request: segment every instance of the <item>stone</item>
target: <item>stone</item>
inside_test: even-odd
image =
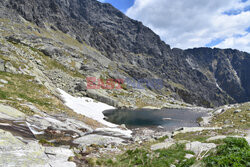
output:
[[[5,71],[5,61],[1,59],[0,60],[0,71],[3,72]]]
[[[247,121],[243,119],[244,120],[239,121],[243,123]]]
[[[52,57],[56,55],[60,56],[62,53],[61,54],[60,50],[53,46],[47,46],[42,49],[41,50],[42,53],[45,53],[43,54],[49,57]]]
[[[5,88],[3,87],[5,86],[0,84],[0,88]]]
[[[192,151],[197,155],[203,152],[204,151],[208,151],[214,148],[216,148],[216,144],[212,143],[203,143],[196,141],[195,142],[191,142],[186,144],[186,150],[188,150]]]
[[[4,80],[5,79],[0,79],[0,82],[3,84],[8,84],[8,81]]]
[[[222,135],[217,135],[219,136],[214,136],[207,139],[205,140],[208,142],[216,140],[224,139],[228,136]]]
[[[224,112],[226,110],[222,109],[219,109],[215,111],[214,114],[214,115],[218,115]]]
[[[13,66],[9,61],[5,63],[5,71],[10,73],[17,74],[17,71],[15,67],[13,67]]]
[[[199,122],[200,126],[205,126],[209,125],[213,117],[214,116],[205,116],[207,117],[202,117],[201,116],[202,120],[203,121]]]
[[[235,113],[239,113],[243,110],[238,109],[233,112]]]
[[[164,127],[162,126],[157,126],[158,129],[164,129]]]
[[[97,128],[93,133],[101,135],[110,136],[117,137],[125,139],[129,139],[128,140],[132,138],[133,137],[131,135],[132,131],[127,129],[111,128]]]
[[[121,124],[120,127],[120,128],[125,129],[127,129],[125,124]]]
[[[0,104],[0,119],[5,119],[12,120],[23,119],[25,118],[25,114],[16,109],[6,105]]]
[[[185,158],[190,159],[194,157],[195,156],[191,154],[187,154],[186,153]]]
[[[166,149],[167,149],[176,143],[174,142],[161,142],[163,143],[158,143],[151,146],[151,150]]]
[[[79,144],[83,146],[87,146],[93,144],[100,145],[104,145],[113,144],[117,145],[121,144],[124,140],[120,138],[116,137],[105,136],[93,134],[89,134],[91,135],[88,135],[78,138],[73,141],[74,144]]]
[[[230,120],[226,120],[225,119],[224,124],[231,124],[233,122]]]
[[[76,85],[75,90],[80,91],[86,91],[87,89],[87,84],[86,83],[82,81],[83,82],[78,82]]]
[[[17,138],[12,135],[11,133],[0,129],[0,166],[8,167],[17,166],[38,166],[67,167],[76,167],[76,164],[72,162],[68,162],[68,158],[71,156],[75,156],[71,150],[63,148],[51,147],[44,147],[40,145],[37,141],[29,141],[27,144],[21,141]]]

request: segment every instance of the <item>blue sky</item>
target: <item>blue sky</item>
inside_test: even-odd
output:
[[[134,0],[99,0],[99,1],[112,4],[112,5],[124,13],[126,12],[126,10],[132,6],[133,6],[134,2]]]
[[[250,0],[187,0],[114,0],[99,0],[100,2],[109,3],[131,18],[142,22],[160,36],[162,40],[174,47],[182,48],[183,49],[197,47],[208,47],[231,48],[238,49],[244,51],[250,52]]]

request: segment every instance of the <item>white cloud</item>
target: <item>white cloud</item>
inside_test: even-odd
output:
[[[232,9],[242,9],[246,6],[250,5],[250,0],[244,3],[239,2],[242,0],[209,0],[204,1],[198,0],[136,0],[133,6],[127,10],[126,14],[130,17],[141,21],[152,29],[161,36],[162,40],[174,47],[187,48],[204,46],[215,39],[226,39],[215,47],[229,48],[230,47],[250,52],[250,40],[249,35],[246,35],[245,29],[250,26],[250,11],[243,12],[237,15],[233,15],[229,16],[222,13]],[[242,34],[242,38],[238,36]]]

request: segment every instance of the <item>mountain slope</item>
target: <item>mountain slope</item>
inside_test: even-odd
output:
[[[172,98],[179,100],[183,100],[188,103],[211,107],[229,103],[249,101],[250,97],[250,79],[248,74],[250,70],[250,54],[231,49],[223,50],[219,49],[201,48],[184,50],[173,48],[161,41],[159,36],[139,22],[129,18],[113,7],[108,4],[103,4],[94,0],[46,0],[42,1],[34,0],[6,0],[1,2],[1,19],[13,23],[7,26],[2,20],[1,29],[6,31],[2,34],[3,40],[12,36],[16,39],[20,40],[22,44],[36,49],[66,67],[85,77],[90,76],[105,78],[123,78],[130,77],[136,80],[147,78],[158,78],[163,80],[164,88],[161,90],[125,90],[91,90],[82,89],[85,86],[65,86],[65,82],[69,85],[73,85],[85,82],[85,79],[76,81],[64,79],[59,80],[55,72],[48,71],[46,74],[56,86],[73,93],[79,93],[90,96],[110,104],[118,106],[134,106],[138,107],[151,106],[159,107],[172,100]]]

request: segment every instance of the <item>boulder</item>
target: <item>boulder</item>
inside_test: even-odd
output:
[[[226,110],[224,109],[219,109],[215,111],[214,114],[214,115],[218,115],[224,112]]]
[[[10,73],[17,74],[17,71],[15,67],[13,67],[13,66],[9,61],[5,63],[5,71]]]
[[[186,153],[185,158],[190,159],[194,157],[195,156],[191,154],[187,154]]]
[[[214,148],[216,148],[216,145],[213,143],[203,143],[196,141],[194,142],[190,142],[186,144],[186,149],[192,151],[197,155],[203,152],[204,151],[208,151]]]
[[[10,167],[15,166],[21,166],[36,167],[40,166],[53,167],[74,167],[77,165],[76,164],[72,162],[68,162],[68,158],[71,156],[75,156],[71,150],[64,148],[48,147],[44,147],[40,145],[37,141],[29,141],[27,144],[21,141],[12,135],[10,132],[4,131],[0,129],[0,166]]]
[[[3,72],[5,71],[5,64],[4,60],[0,59],[0,71]]]
[[[233,112],[235,113],[239,113],[243,110],[238,109]]]
[[[50,46],[48,46],[43,49],[41,49],[41,52],[45,55],[49,57],[53,57],[54,55],[59,56],[62,54],[59,49],[55,48],[57,47]]]
[[[117,145],[121,144],[124,140],[120,138],[116,137],[105,136],[93,134],[89,134],[91,135],[88,135],[78,138],[73,141],[74,144],[79,144],[83,146],[86,146],[94,144],[99,145],[105,145],[112,144]]]
[[[176,143],[174,142],[164,142],[162,143],[158,143],[151,146],[151,150],[166,149],[167,149]]]
[[[8,81],[1,79],[0,78],[0,82],[3,84],[8,84]]]
[[[76,83],[76,85],[75,90],[80,91],[86,91],[87,89],[87,84],[86,83],[82,81],[83,82],[80,82]]]
[[[224,139],[228,136],[222,135],[217,135],[219,136],[214,136],[207,139],[206,141],[208,142],[216,140]]]
[[[230,120],[226,120],[225,119],[224,124],[228,124],[227,125],[232,123],[232,121]]]
[[[0,104],[0,119],[5,119],[12,120],[23,119],[25,118],[25,114],[16,109],[6,105]]]

